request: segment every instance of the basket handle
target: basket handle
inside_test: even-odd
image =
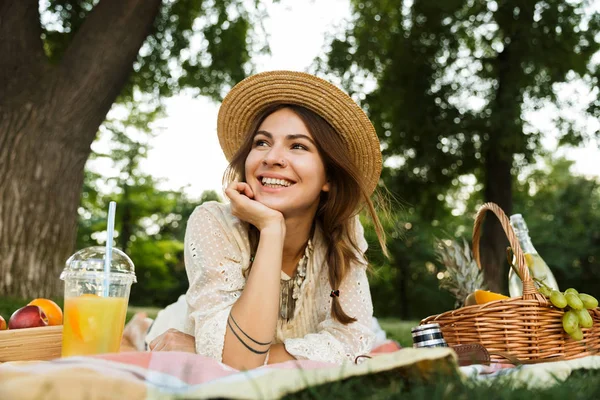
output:
[[[480,270],[482,269],[480,258],[480,242],[481,230],[485,216],[487,211],[492,211],[499,220],[512,248],[515,255],[519,272],[523,282],[523,299],[537,298],[541,296],[538,292],[534,284],[530,274],[521,247],[508,218],[502,209],[495,203],[489,202],[482,205],[479,209],[475,218],[473,234],[473,255]]]

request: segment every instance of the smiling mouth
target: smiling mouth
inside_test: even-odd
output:
[[[282,188],[292,186],[295,182],[290,181],[283,179],[272,178],[264,177],[259,177],[259,182],[263,185],[261,186],[272,188]]]

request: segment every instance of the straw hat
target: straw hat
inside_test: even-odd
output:
[[[290,71],[273,71],[256,74],[245,79],[234,86],[224,99],[219,111],[217,129],[220,144],[227,160],[230,161],[243,142],[254,119],[268,106],[281,103],[303,106],[324,118],[340,135],[345,143],[358,170],[364,175],[367,192],[372,193],[377,185],[382,167],[382,159],[379,141],[374,128],[366,114],[346,93],[327,81],[306,73]]]

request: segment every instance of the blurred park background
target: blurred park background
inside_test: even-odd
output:
[[[254,72],[282,68],[309,71],[330,80],[347,90],[368,112],[380,136],[385,162],[381,183],[391,193],[391,217],[385,220],[391,259],[382,258],[372,227],[365,221],[372,265],[371,286],[376,316],[414,320],[451,309],[455,299],[439,287],[446,274],[436,255],[436,240],[471,240],[474,213],[483,202],[494,201],[508,213],[523,213],[535,246],[553,271],[561,288],[574,287],[597,296],[600,285],[600,90],[600,3],[592,0],[317,0],[304,2],[288,0],[25,0],[0,2],[0,218],[0,296],[13,299],[62,296],[62,283],[58,277],[66,259],[78,248],[104,244],[108,201],[117,201],[116,245],[132,257],[139,281],[132,288],[130,305],[162,308],[186,291],[188,285],[183,262],[183,243],[186,220],[196,206],[207,200],[224,201],[219,182],[225,164],[216,137],[216,114],[220,100],[235,83]],[[482,247],[488,288],[506,293],[508,270],[505,235],[490,216],[484,226]]]

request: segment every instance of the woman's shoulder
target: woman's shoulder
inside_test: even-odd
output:
[[[238,242],[242,248],[247,247],[248,235],[248,225],[232,214],[230,203],[222,203],[214,201],[209,201],[203,203],[195,208],[188,221],[188,228],[196,227],[203,231],[209,230],[216,234],[223,234],[231,240]]]
[[[231,212],[231,208],[229,203],[223,203],[216,201],[207,201],[197,206],[194,210],[190,217],[190,220],[195,219],[204,219],[208,217],[214,218],[218,221],[223,221],[227,220],[236,219]]]
[[[186,267],[190,281],[198,275],[199,271],[209,272],[222,271],[224,265],[228,265],[227,271],[233,271],[242,270],[248,266],[250,255],[248,235],[248,226],[233,215],[229,204],[210,201],[203,203],[195,208],[188,220],[185,235],[186,261]],[[230,283],[236,281],[230,278]]]

